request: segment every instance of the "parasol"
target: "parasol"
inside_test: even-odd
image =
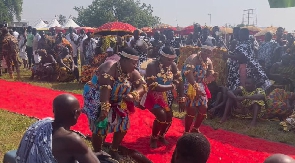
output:
[[[270,33],[275,34],[277,29],[277,27],[268,27],[255,34],[255,37],[263,36],[268,32],[272,32]]]
[[[293,0],[268,0],[269,2],[270,8],[284,8],[295,7],[295,1]]]
[[[258,27],[252,26],[248,26],[244,27],[241,28],[247,28],[249,31],[254,32],[259,32],[262,30]]]
[[[190,25],[192,26],[188,26],[182,29],[181,32],[182,35],[189,35],[189,34],[194,32],[194,25]]]
[[[233,28],[227,27],[220,27],[219,30],[221,34],[232,34],[233,32]]]
[[[153,34],[153,29],[150,27],[144,27],[140,29],[142,30],[141,31],[145,33],[150,36],[151,35]]]
[[[94,28],[90,27],[78,27],[74,29],[77,31],[77,34],[80,34],[80,30],[84,29],[85,33],[89,32],[93,32],[92,33],[96,30]]]
[[[158,25],[153,28],[153,32],[158,31],[162,31],[160,32],[164,31],[169,30],[177,31],[177,28],[174,27],[167,24],[160,24]]]
[[[105,35],[103,36],[110,35],[118,35],[122,36],[128,34],[132,34],[137,28],[127,23],[119,22],[111,22],[104,24],[98,28],[97,29],[95,32],[96,34]]]

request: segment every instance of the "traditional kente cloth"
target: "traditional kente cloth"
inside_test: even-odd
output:
[[[272,62],[272,58],[274,54],[274,50],[277,45],[276,44],[274,40],[269,41],[271,42],[263,42],[260,46],[258,50],[258,53],[257,58],[259,62],[261,60],[265,62],[265,64],[266,68],[267,68],[271,67],[273,63]]]
[[[73,72],[68,70],[64,67],[60,67],[62,66],[58,64],[57,68],[58,78],[57,76],[57,81],[62,82],[69,82],[75,80],[76,77],[75,76]],[[72,62],[72,60],[66,57],[66,58],[63,59],[63,63],[68,66],[68,67],[73,68],[72,65],[73,60]]]
[[[164,108],[166,112],[172,110],[170,109],[172,105],[174,98],[172,91],[160,92],[149,90],[147,93],[147,95],[144,104],[145,108],[150,110],[154,108],[158,109],[160,108]],[[165,74],[167,77],[164,79],[160,72],[157,76],[157,77],[153,76],[151,77],[147,77],[151,80],[153,79],[154,81],[161,85],[171,85],[173,80],[173,75],[171,71],[170,74]]]
[[[241,107],[245,108],[246,109],[251,109],[251,106],[256,103],[257,104],[259,105],[261,110],[259,114],[258,113],[258,118],[260,118],[264,116],[266,110],[265,105],[265,101],[263,100],[254,100],[246,99],[242,101],[241,102]],[[244,87],[240,86],[239,89],[241,89],[242,93],[241,96],[252,96],[257,94],[266,95],[264,90],[261,88],[255,88],[257,89],[251,92],[246,91],[246,89]],[[244,115],[239,113],[236,113],[234,108],[233,110],[232,108],[232,115],[237,116],[235,117],[246,118],[252,118],[253,116],[253,115],[252,111],[251,111]],[[237,108],[240,109],[242,108]]]
[[[271,83],[264,71],[258,62],[254,57],[253,45],[250,40],[246,40],[248,41],[244,41],[240,42],[235,51],[238,53],[242,54],[247,58],[246,63],[246,64],[247,77],[251,77],[254,78],[256,83],[262,84],[262,88],[265,90],[271,86]],[[240,86],[241,86],[240,75],[239,73],[240,63],[236,60],[229,59],[228,65],[229,69],[227,81],[227,85],[230,90],[234,90]]]
[[[134,109],[134,105],[126,102],[122,101],[123,96],[127,95],[131,90],[131,83],[128,81],[121,81],[117,79],[113,82],[110,98],[111,108],[108,115],[108,124],[107,128],[103,129],[99,129],[96,125],[97,125],[97,119],[101,111],[100,108],[100,96],[99,85],[97,75],[94,75],[91,82],[90,82],[85,85],[83,93],[84,101],[83,113],[87,115],[89,122],[89,126],[92,133],[102,135],[106,135],[109,133],[117,132],[121,131],[124,132],[128,130],[130,126],[129,115],[129,111]]]
[[[82,66],[81,76],[81,80],[79,80],[83,83],[85,83],[91,80],[91,78],[94,74],[94,73],[100,65],[98,64],[102,62],[102,60],[106,58],[106,54],[100,54],[93,57],[95,58],[92,58],[92,64],[90,65],[86,65]]]
[[[294,110],[288,110],[287,102],[293,95],[294,97],[294,92],[288,92],[283,89],[277,89],[279,88],[275,89],[266,97],[267,107],[266,112],[266,116],[283,116],[287,117],[291,115],[293,111]]]
[[[292,62],[288,65],[284,65],[282,64],[276,68],[274,73],[276,74],[280,74],[291,80],[291,81],[294,87],[295,85],[295,66],[294,64],[295,62]],[[289,90],[292,91],[294,90]],[[288,88],[287,86],[286,88]]]
[[[204,84],[204,80],[206,76],[207,66],[201,65],[194,65],[196,66],[188,65],[188,64],[183,66],[182,73],[184,80],[184,91],[186,98],[187,96],[186,106],[189,107],[195,107],[202,106],[202,105],[207,107],[208,97],[207,99],[206,91],[206,87]],[[199,84],[199,89],[202,93],[202,95],[197,95],[197,93],[193,86],[189,83],[185,76],[186,71],[190,70],[188,69],[194,69],[194,71],[193,72],[195,81]]]
[[[52,132],[53,130],[52,125],[53,119],[51,118],[46,118],[44,119],[39,121],[30,126],[26,132],[25,133],[21,141],[16,154],[16,162],[19,163],[57,163],[57,162],[54,157],[52,151]]]
[[[64,38],[62,38],[62,42],[58,44],[55,46],[54,51],[55,53],[54,58],[57,58],[59,55],[60,54],[62,53],[62,49],[66,47],[69,49],[69,54],[72,55],[73,53],[72,45],[71,45],[69,41]]]

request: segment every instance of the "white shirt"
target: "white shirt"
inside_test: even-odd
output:
[[[18,38],[19,34],[18,32],[14,31],[13,34],[14,37],[17,38]]]
[[[34,36],[33,41],[33,49],[34,59],[35,63],[39,63],[41,60],[41,58],[38,53],[35,53],[38,48],[38,43],[41,38],[41,37],[38,33]]]
[[[72,32],[73,38],[74,41],[73,41],[71,40],[70,36],[71,34],[70,33],[66,35],[66,39],[71,43],[73,50],[73,57],[77,57],[78,45],[75,44],[74,40],[75,41],[77,41],[79,37],[77,34],[73,33]]]
[[[83,44],[84,40],[85,40],[89,37],[86,35],[82,36],[79,37],[83,37],[82,41],[81,39],[79,45],[80,54],[83,53]]]

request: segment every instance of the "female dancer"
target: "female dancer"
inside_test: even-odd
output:
[[[112,145],[110,151],[111,156],[115,159],[120,160],[120,157],[118,153],[118,148],[130,126],[129,113],[135,112],[133,102],[138,101],[141,95],[145,93],[147,88],[145,82],[138,72],[135,68],[137,65],[139,57],[137,52],[133,49],[128,47],[121,52],[121,57],[119,61],[108,61],[104,63],[98,68],[98,72],[94,75],[92,80],[85,85],[83,94],[84,98],[84,106],[83,111],[87,116],[89,121],[90,129],[92,132],[92,142],[95,152],[100,152],[102,149],[102,145],[105,137],[109,133],[114,133]]]
[[[152,132],[151,140],[150,144],[151,148],[157,148],[157,142],[158,138],[163,144],[168,144],[164,137],[168,130],[171,125],[172,121],[173,114],[171,108],[174,99],[177,95],[176,90],[177,89],[179,94],[180,110],[184,109],[184,105],[185,99],[183,91],[183,87],[182,78],[178,70],[176,64],[172,61],[177,57],[173,48],[168,46],[162,48],[159,53],[160,53],[159,58],[155,60],[148,64],[146,71],[146,78],[149,88],[146,98],[145,103],[145,107],[151,111],[155,115],[156,119],[154,120]]]
[[[206,85],[205,80],[206,76],[209,76],[214,73],[212,63],[208,67],[209,57],[212,52],[213,47],[207,46],[203,46],[201,50],[198,54],[193,54],[187,58],[184,64],[183,70],[182,71],[182,75],[185,76],[184,83],[184,91],[187,98],[186,105],[186,111],[187,113],[185,119],[185,132],[195,132],[200,133],[199,128],[203,120],[206,116],[207,110],[207,104],[208,100],[206,92]],[[193,128],[191,131],[191,125],[195,117],[196,117],[195,123]]]

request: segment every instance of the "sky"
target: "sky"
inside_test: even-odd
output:
[[[142,3],[150,4],[153,6],[155,15],[161,18],[161,22],[167,24],[174,26],[186,27],[195,23],[200,23],[201,25],[222,26],[229,24],[234,25],[241,24],[243,17],[243,10],[251,9],[255,9],[255,13],[249,23],[251,24],[256,21],[257,16],[257,25],[261,27],[276,26],[280,26],[284,27],[288,30],[295,30],[295,8],[273,9],[269,8],[268,0],[141,0]],[[77,12],[72,8],[75,6],[84,6],[86,7],[92,3],[92,0],[23,0],[23,6],[22,21],[26,21],[30,23],[30,25],[35,25],[40,19],[49,21],[55,18],[55,15],[61,14],[67,16],[77,16]],[[207,14],[211,14],[211,24],[210,21],[210,16]]]

